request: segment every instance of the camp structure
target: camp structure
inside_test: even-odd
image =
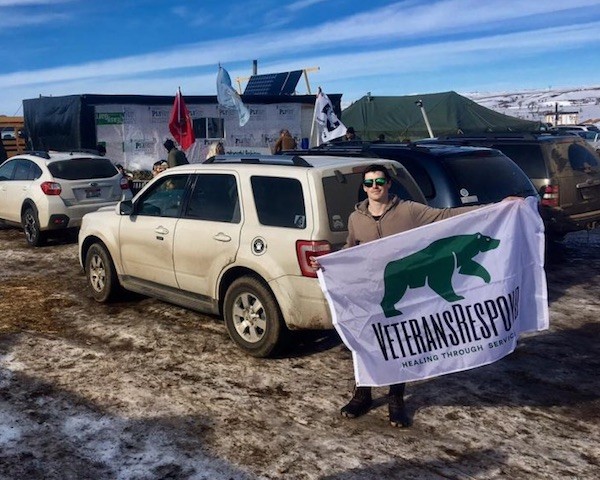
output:
[[[449,92],[404,96],[365,96],[343,110],[341,119],[346,127],[353,127],[357,135],[364,140],[377,140],[382,133],[388,141],[414,140],[434,136],[454,134],[471,134],[488,132],[531,131],[540,129],[540,123],[520,119],[498,113],[454,92]]]
[[[115,95],[82,94],[56,97],[42,97],[23,100],[24,119],[32,147],[37,150],[68,150],[95,149],[99,143],[105,146],[108,158],[130,170],[149,170],[155,161],[166,158],[167,153],[162,143],[168,138],[172,138],[167,127],[175,96]],[[204,160],[211,144],[216,141],[223,142],[227,153],[270,153],[270,149],[279,136],[280,129],[286,128],[295,137],[299,146],[310,138],[315,102],[315,95],[241,95],[243,102],[250,111],[250,120],[244,126],[240,126],[237,111],[225,109],[218,104],[216,96],[183,96],[192,118],[196,141],[185,153],[192,163]],[[331,94],[330,99],[340,115],[341,94]]]

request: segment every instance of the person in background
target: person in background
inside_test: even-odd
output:
[[[8,156],[3,144],[1,137],[0,140],[0,164],[1,164],[8,159]]]
[[[156,176],[168,168],[168,164],[166,160],[159,160],[153,164],[152,171],[152,176],[154,177]]]
[[[97,145],[96,150],[98,151],[98,155],[103,156],[107,155],[106,154],[106,148],[104,144],[100,143],[98,144]]]
[[[391,176],[385,166],[374,164],[367,167],[363,173],[363,189],[367,195],[366,199],[356,205],[348,220],[348,234],[344,248],[348,248],[384,237],[392,235],[481,208],[481,205],[475,206],[437,209],[412,201],[402,200],[395,195],[389,193],[392,181]],[[411,420],[405,408],[404,399],[405,384],[395,384],[389,386],[388,404],[390,425],[396,427],[410,427]],[[353,397],[341,410],[341,415],[351,419],[368,413],[372,405],[372,387],[355,387]],[[315,269],[322,268],[316,257],[310,257],[311,266]],[[503,200],[517,200],[521,197],[508,197]]]
[[[207,159],[212,157],[216,155],[221,155],[225,154],[224,144],[220,141],[216,142],[213,142],[210,146],[206,157]]]
[[[175,145],[174,140],[168,139],[162,144],[166,149],[168,153],[167,161],[168,167],[174,167],[180,165],[188,164],[189,162],[184,152],[178,149]]]
[[[357,136],[353,127],[351,126],[349,127],[348,127],[345,134],[343,138],[344,138],[345,141],[353,141],[360,140],[360,137]]]
[[[120,164],[115,165],[117,169],[122,176],[127,179],[129,188],[133,193],[133,178],[131,174],[125,171],[124,167]]]
[[[287,129],[283,129],[280,131],[280,135],[273,148],[272,151],[273,154],[277,154],[287,150],[293,150],[297,148],[297,143],[295,139],[291,135]]]

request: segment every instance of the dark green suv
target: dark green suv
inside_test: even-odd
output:
[[[600,158],[593,149],[579,136],[556,133],[518,133],[486,134],[479,136],[464,136],[460,135],[441,137],[434,140],[423,140],[427,144],[435,143],[442,144],[480,146],[498,149],[513,160],[530,178],[540,194],[546,228],[551,237],[559,238],[569,232],[600,227]]]

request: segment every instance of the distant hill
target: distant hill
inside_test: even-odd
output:
[[[535,90],[525,90],[509,92],[484,93],[480,92],[461,94],[483,106],[504,114],[528,120],[546,121],[546,115],[554,112],[557,107],[559,112],[571,113],[571,118],[575,119],[574,123],[590,122],[600,125],[600,86],[590,87],[570,88]]]

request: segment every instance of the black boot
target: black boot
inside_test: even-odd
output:
[[[369,411],[372,403],[371,387],[355,387],[354,394],[350,402],[341,408],[341,415],[348,418],[354,418],[363,415]]]
[[[388,408],[389,406],[389,419],[391,426],[407,428],[411,425],[411,421],[406,410],[404,403],[404,396],[405,384],[390,385]]]

